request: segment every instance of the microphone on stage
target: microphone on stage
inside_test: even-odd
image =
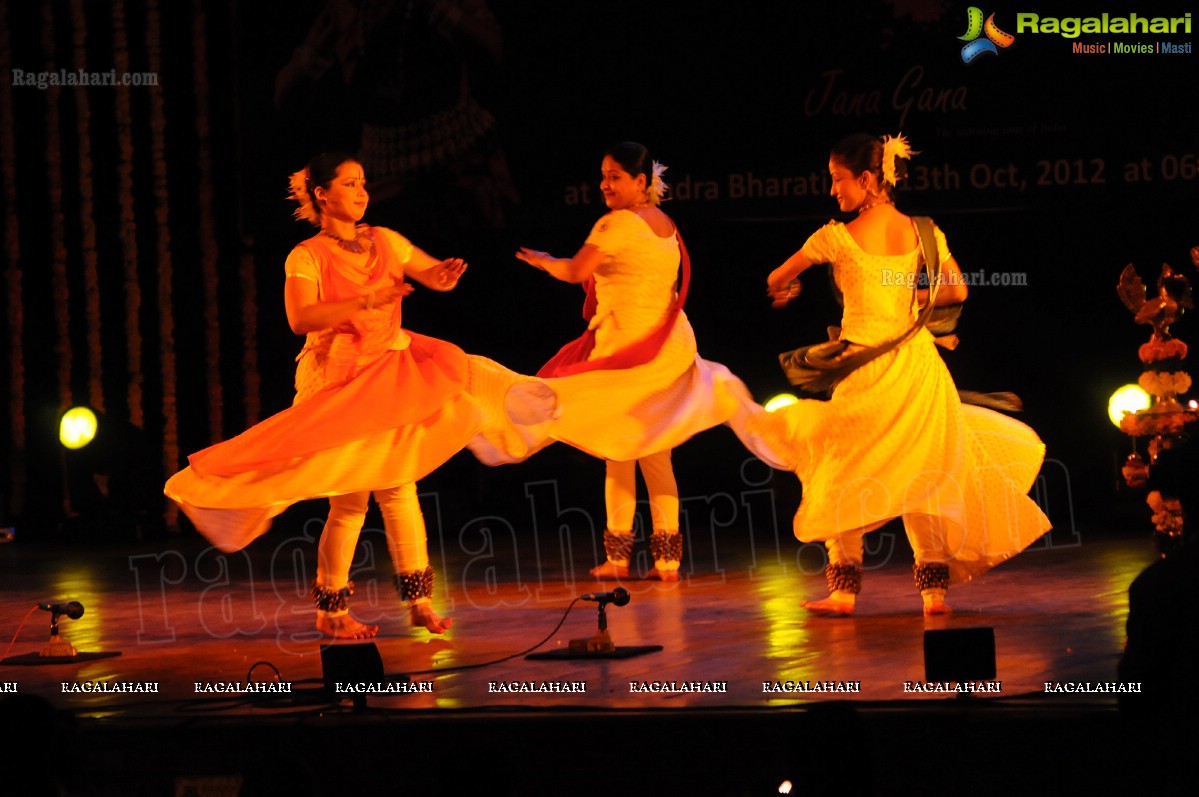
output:
[[[82,604],[76,601],[72,601],[64,604],[57,604],[45,603],[37,605],[39,609],[49,611],[53,614],[58,615],[64,614],[71,619],[78,619],[84,615],[84,608]]]
[[[629,603],[631,599],[630,593],[624,588],[619,587],[610,592],[592,593],[585,594],[580,596],[580,600],[593,601],[599,602],[602,605],[608,603],[612,603],[618,606],[623,606]]]

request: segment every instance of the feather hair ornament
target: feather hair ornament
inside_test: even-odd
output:
[[[659,205],[666,197],[669,192],[669,186],[662,180],[662,174],[669,168],[655,160],[652,165],[652,177],[650,185],[647,192],[650,202],[654,205]]]
[[[901,133],[894,137],[887,135],[883,136],[882,174],[884,181],[889,185],[894,187],[900,179],[897,173],[896,164],[896,158],[910,159],[916,152],[911,149],[908,139]]]
[[[314,205],[312,195],[309,189],[309,171],[307,166],[289,176],[289,191],[288,198],[297,202],[299,206],[293,214],[296,219],[307,221],[318,226],[320,225],[319,213]]]

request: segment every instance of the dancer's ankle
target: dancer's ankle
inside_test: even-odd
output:
[[[947,614],[951,611],[946,602],[946,596],[950,578],[949,564],[942,562],[929,563],[917,564],[913,566],[915,580],[922,597],[924,614],[933,616]]]
[[[679,580],[679,573],[683,551],[683,539],[679,530],[655,531],[651,536],[650,543],[651,554],[654,561],[654,566],[647,574],[647,578],[657,579],[667,582],[675,582]]]
[[[939,588],[929,588],[921,591],[921,595],[923,604],[923,613],[927,616],[933,616],[949,614],[953,611],[946,602],[947,589]]]
[[[631,529],[625,530],[616,530],[606,529],[603,533],[603,539],[606,561],[588,572],[594,577],[602,579],[607,578],[625,579],[629,576],[629,566],[633,545],[633,534]]]

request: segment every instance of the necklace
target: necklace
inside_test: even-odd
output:
[[[859,206],[858,211],[859,215],[870,209],[883,205],[892,205],[894,200],[888,199],[881,199],[871,203]]]
[[[344,239],[329,230],[322,230],[322,234],[326,235],[334,240],[340,248],[355,254],[361,254],[370,250],[373,245],[373,238],[369,232],[359,232],[356,227],[356,234],[354,238],[350,239]]]

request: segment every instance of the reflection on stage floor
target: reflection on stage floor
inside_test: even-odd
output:
[[[859,717],[873,717],[875,737],[888,725],[933,716],[995,718],[1035,724],[1050,719],[1093,729],[1117,717],[1116,668],[1123,644],[1129,583],[1157,554],[1144,534],[1049,537],[971,583],[950,589],[951,615],[923,617],[902,529],[886,527],[873,539],[855,617],[810,617],[799,603],[825,593],[820,549],[789,540],[761,542],[731,531],[690,537],[679,583],[639,580],[597,582],[589,576],[597,545],[591,534],[565,534],[554,546],[518,545],[517,538],[480,529],[452,541],[430,540],[438,579],[436,607],[455,621],[444,637],[411,628],[396,595],[381,532],[364,532],[354,570],[353,612],[360,620],[381,626],[375,646],[382,668],[351,669],[335,686],[332,661],[354,663],[353,651],[324,663],[307,594],[316,552],[311,534],[277,529],[238,554],[219,554],[192,534],[118,545],[7,544],[0,547],[0,609],[8,652],[0,677],[8,692],[42,697],[75,717],[81,732],[96,740],[134,733],[182,739],[200,727],[222,728],[227,741],[240,737],[230,727],[338,728],[404,727],[409,720],[446,745],[469,725],[518,721],[551,747],[557,730],[626,720],[654,739],[656,727],[718,728],[744,744],[758,729],[847,706]],[[951,687],[926,681],[925,631],[991,628],[994,640],[994,678]],[[611,639],[618,649],[649,645],[662,650],[631,657],[527,659],[527,653],[563,651],[598,632],[601,605]],[[37,606],[69,601],[85,606],[81,618],[59,617],[60,635],[80,652],[78,660],[35,662],[48,639],[50,613]],[[574,599],[620,587],[630,593],[627,605]],[[803,747],[803,739],[761,741],[762,751]],[[633,570],[650,566],[641,544]],[[171,766],[195,764],[195,749]],[[584,740],[579,748],[595,749],[602,740]]]

